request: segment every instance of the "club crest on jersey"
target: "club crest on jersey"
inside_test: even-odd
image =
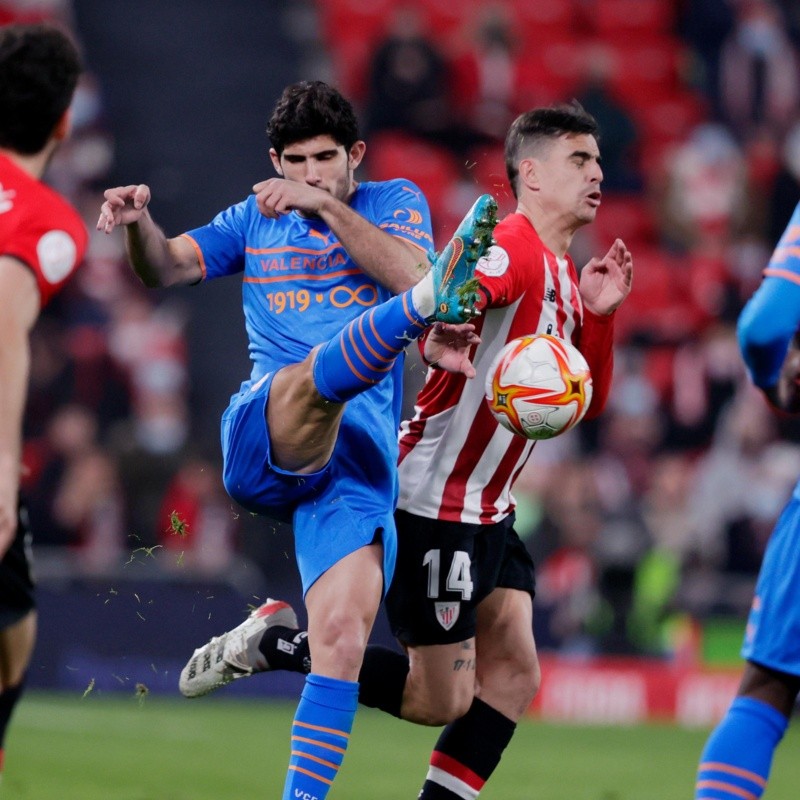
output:
[[[509,266],[509,257],[506,251],[501,247],[493,245],[480,260],[478,265],[475,270],[488,277],[498,277],[504,274],[507,270]]]
[[[435,612],[437,620],[444,630],[450,630],[458,619],[460,611],[460,602],[434,602]]]
[[[11,189],[5,189],[0,183],[0,213],[4,213],[13,209],[13,199],[15,198],[16,194],[15,190]]]

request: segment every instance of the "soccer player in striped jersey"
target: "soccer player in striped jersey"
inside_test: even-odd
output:
[[[393,516],[397,492],[397,429],[401,397],[399,389],[405,347],[427,329],[431,320],[466,321],[476,298],[470,289],[475,263],[491,241],[497,204],[487,194],[478,200],[449,246],[426,272],[432,240],[428,206],[418,187],[406,180],[358,183],[353,176],[365,152],[351,104],[333,88],[319,81],[289,85],[279,100],[268,123],[272,163],[280,177],[257,183],[250,197],[217,215],[209,224],[169,240],[149,215],[150,188],[135,184],[106,191],[97,228],[108,232],[123,224],[131,266],[147,286],[190,284],[243,272],[243,305],[253,367],[221,419],[225,484],[228,493],[248,510],[292,522],[309,623],[308,639],[314,658],[294,720],[291,756],[283,797],[323,800],[335,778],[346,749],[357,702],[359,668],[378,606],[393,574],[396,538]],[[433,332],[444,358],[453,357],[456,370],[475,374],[461,350],[448,344],[477,340],[469,326],[443,335]],[[198,653],[186,670],[185,680],[201,679],[219,653]]]
[[[482,313],[475,323],[483,343],[470,353],[477,373],[475,381],[432,367],[417,399],[415,416],[400,427],[397,570],[386,601],[390,622],[407,655],[375,645],[368,647],[360,674],[360,701],[403,718],[427,725],[446,725],[433,754],[420,799],[474,800],[497,765],[518,721],[537,692],[540,676],[532,626],[533,562],[514,530],[513,484],[533,448],[533,442],[515,436],[496,422],[484,400],[483,387],[488,368],[498,350],[514,337],[537,332],[555,334],[577,345],[592,369],[594,388],[590,417],[603,411],[612,375],[614,313],[631,291],[632,257],[619,239],[604,257],[591,259],[579,275],[567,251],[576,230],[593,221],[601,201],[601,172],[596,121],[576,104],[529,111],[514,121],[506,140],[506,168],[519,207],[495,227],[495,243],[476,267]],[[307,670],[309,648],[286,603],[270,600],[226,636],[226,659],[217,665],[217,682],[205,692],[243,676],[271,669]],[[436,363],[437,353],[424,341],[424,356]]]
[[[23,418],[30,366],[29,335],[42,309],[77,270],[89,241],[85,227],[77,211],[64,199],[41,181],[53,153],[69,132],[69,108],[81,71],[80,57],[72,40],[61,30],[45,25],[10,25],[0,29],[0,767],[2,771],[4,738],[11,716],[20,697],[35,642],[36,618],[34,590],[29,561],[31,535],[27,526],[27,513],[19,497]]]
[[[736,698],[707,741],[698,768],[695,797],[699,800],[758,800],[766,790],[773,754],[784,735],[800,689],[800,604],[798,594],[800,582],[800,486],[799,482],[775,525],[761,565],[741,653],[746,662]],[[737,323],[740,348],[753,383],[762,390],[774,409],[793,414],[800,412],[800,207],[799,203],[765,270],[762,282],[743,310]]]

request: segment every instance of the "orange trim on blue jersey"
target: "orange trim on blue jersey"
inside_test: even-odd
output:
[[[409,307],[409,298],[407,293],[404,293],[402,297],[403,303],[403,308],[406,315],[410,322],[416,326],[424,329],[428,326],[419,321],[419,320],[412,312]]]
[[[305,752],[295,750],[291,750],[291,755],[296,756],[310,760],[335,770],[338,770],[340,765],[323,759]]]
[[[337,249],[344,249],[340,242],[336,243],[320,250],[316,249],[293,247],[288,246],[275,248],[256,248],[246,247],[244,252],[254,255],[277,254],[290,252],[295,253],[309,255],[323,255]]]
[[[374,324],[373,318],[374,314],[372,311],[369,315],[370,328],[372,332],[379,344],[385,348],[385,349],[399,353],[403,348],[397,349],[393,348],[385,342],[378,332]]]
[[[202,274],[201,280],[205,280],[207,276],[207,271],[202,251],[195,239],[186,233],[184,233],[179,236],[188,240],[195,250],[197,255]]]
[[[323,777],[315,773],[295,765],[289,765],[289,770],[293,770],[299,772],[315,779],[319,781],[328,785],[332,785],[332,780]]]
[[[340,341],[340,346],[342,354],[352,374],[364,383],[367,384],[375,384],[379,381],[367,377],[361,374],[356,368],[349,356],[347,352],[343,337]],[[352,342],[352,329],[350,334]]]
[[[319,726],[313,724],[295,720],[293,723],[294,726],[301,727],[334,735],[345,739],[349,739],[350,735],[348,732],[336,729],[332,729],[328,727]]]
[[[800,285],[800,275],[789,270],[772,267],[767,267],[762,274],[766,277],[776,277],[785,279]]]
[[[763,776],[748,770],[721,762],[706,762],[700,764],[698,771],[711,771],[728,773],[745,779],[762,787],[766,787],[767,783]]]
[[[371,345],[364,334],[363,323],[363,313],[357,320],[361,337],[364,344],[368,350],[376,359],[388,364],[394,363],[395,359],[394,357],[386,357],[376,351]],[[351,342],[353,337],[351,332]],[[361,361],[364,361],[363,357]]]
[[[325,749],[326,750],[333,750],[334,753],[346,753],[347,749],[343,747],[337,747],[333,744],[327,744],[327,742],[321,742],[316,739],[308,739],[304,736],[292,736],[292,742],[304,742],[307,744],[312,744]],[[346,736],[342,733],[339,733],[338,736]],[[320,728],[320,730],[325,730],[325,728]]]
[[[759,795],[723,781],[704,780],[697,782],[696,787],[698,790],[705,789],[718,789],[727,793],[743,798],[743,800],[758,800]]]
[[[358,275],[363,274],[359,268],[345,270],[317,275],[313,275],[305,273],[297,274],[292,274],[263,278],[247,276],[243,278],[243,282],[250,283],[271,283],[275,282],[301,279],[310,280],[323,280],[353,275]]]

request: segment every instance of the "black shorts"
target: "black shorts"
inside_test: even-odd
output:
[[[31,535],[27,511],[21,504],[18,513],[18,525],[15,539],[0,563],[0,629],[5,629],[19,620],[35,607],[33,579],[31,573]]]
[[[513,514],[497,524],[480,525],[434,520],[399,511],[395,513],[398,535],[398,552],[395,574],[386,599],[386,607],[392,631],[401,642],[408,645],[446,644],[463,641],[474,636],[476,629],[476,607],[496,588],[506,588],[535,593],[534,565],[530,555],[513,528]]]

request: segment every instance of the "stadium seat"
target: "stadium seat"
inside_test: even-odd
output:
[[[603,35],[671,33],[675,22],[675,11],[674,4],[668,0],[595,0],[591,11],[588,16],[597,32]]]
[[[426,196],[433,215],[441,213],[445,207],[448,192],[458,179],[460,174],[455,157],[448,151],[433,144],[404,133],[396,132],[385,132],[372,134],[365,162],[365,166],[371,180],[386,180],[403,177],[415,182]]]
[[[479,146],[472,150],[466,165],[467,176],[475,182],[475,193],[491,193],[498,202],[498,216],[501,218],[516,209],[516,201],[510,188],[506,174],[503,144]]]
[[[655,224],[645,196],[630,194],[604,194],[594,222],[592,225],[594,237],[601,248],[610,246],[616,238],[621,238],[631,250],[645,243],[652,243],[655,235]]]
[[[616,95],[635,104],[646,104],[649,98],[660,97],[677,91],[680,87],[679,76],[681,72],[685,49],[679,42],[668,37],[656,36],[636,37],[632,40],[628,38],[618,38],[602,40],[611,50],[615,64],[615,70],[610,82]]]
[[[317,4],[322,24],[323,35],[329,47],[336,48],[340,40],[357,38],[371,42],[378,38],[385,28],[386,22],[393,7],[397,4],[397,0],[326,0]]]
[[[575,33],[577,29],[577,14],[574,0],[549,0],[545,2],[533,2],[529,0],[510,0],[508,4],[519,21],[520,27],[519,33],[524,42],[542,42],[552,37],[563,38]]]

